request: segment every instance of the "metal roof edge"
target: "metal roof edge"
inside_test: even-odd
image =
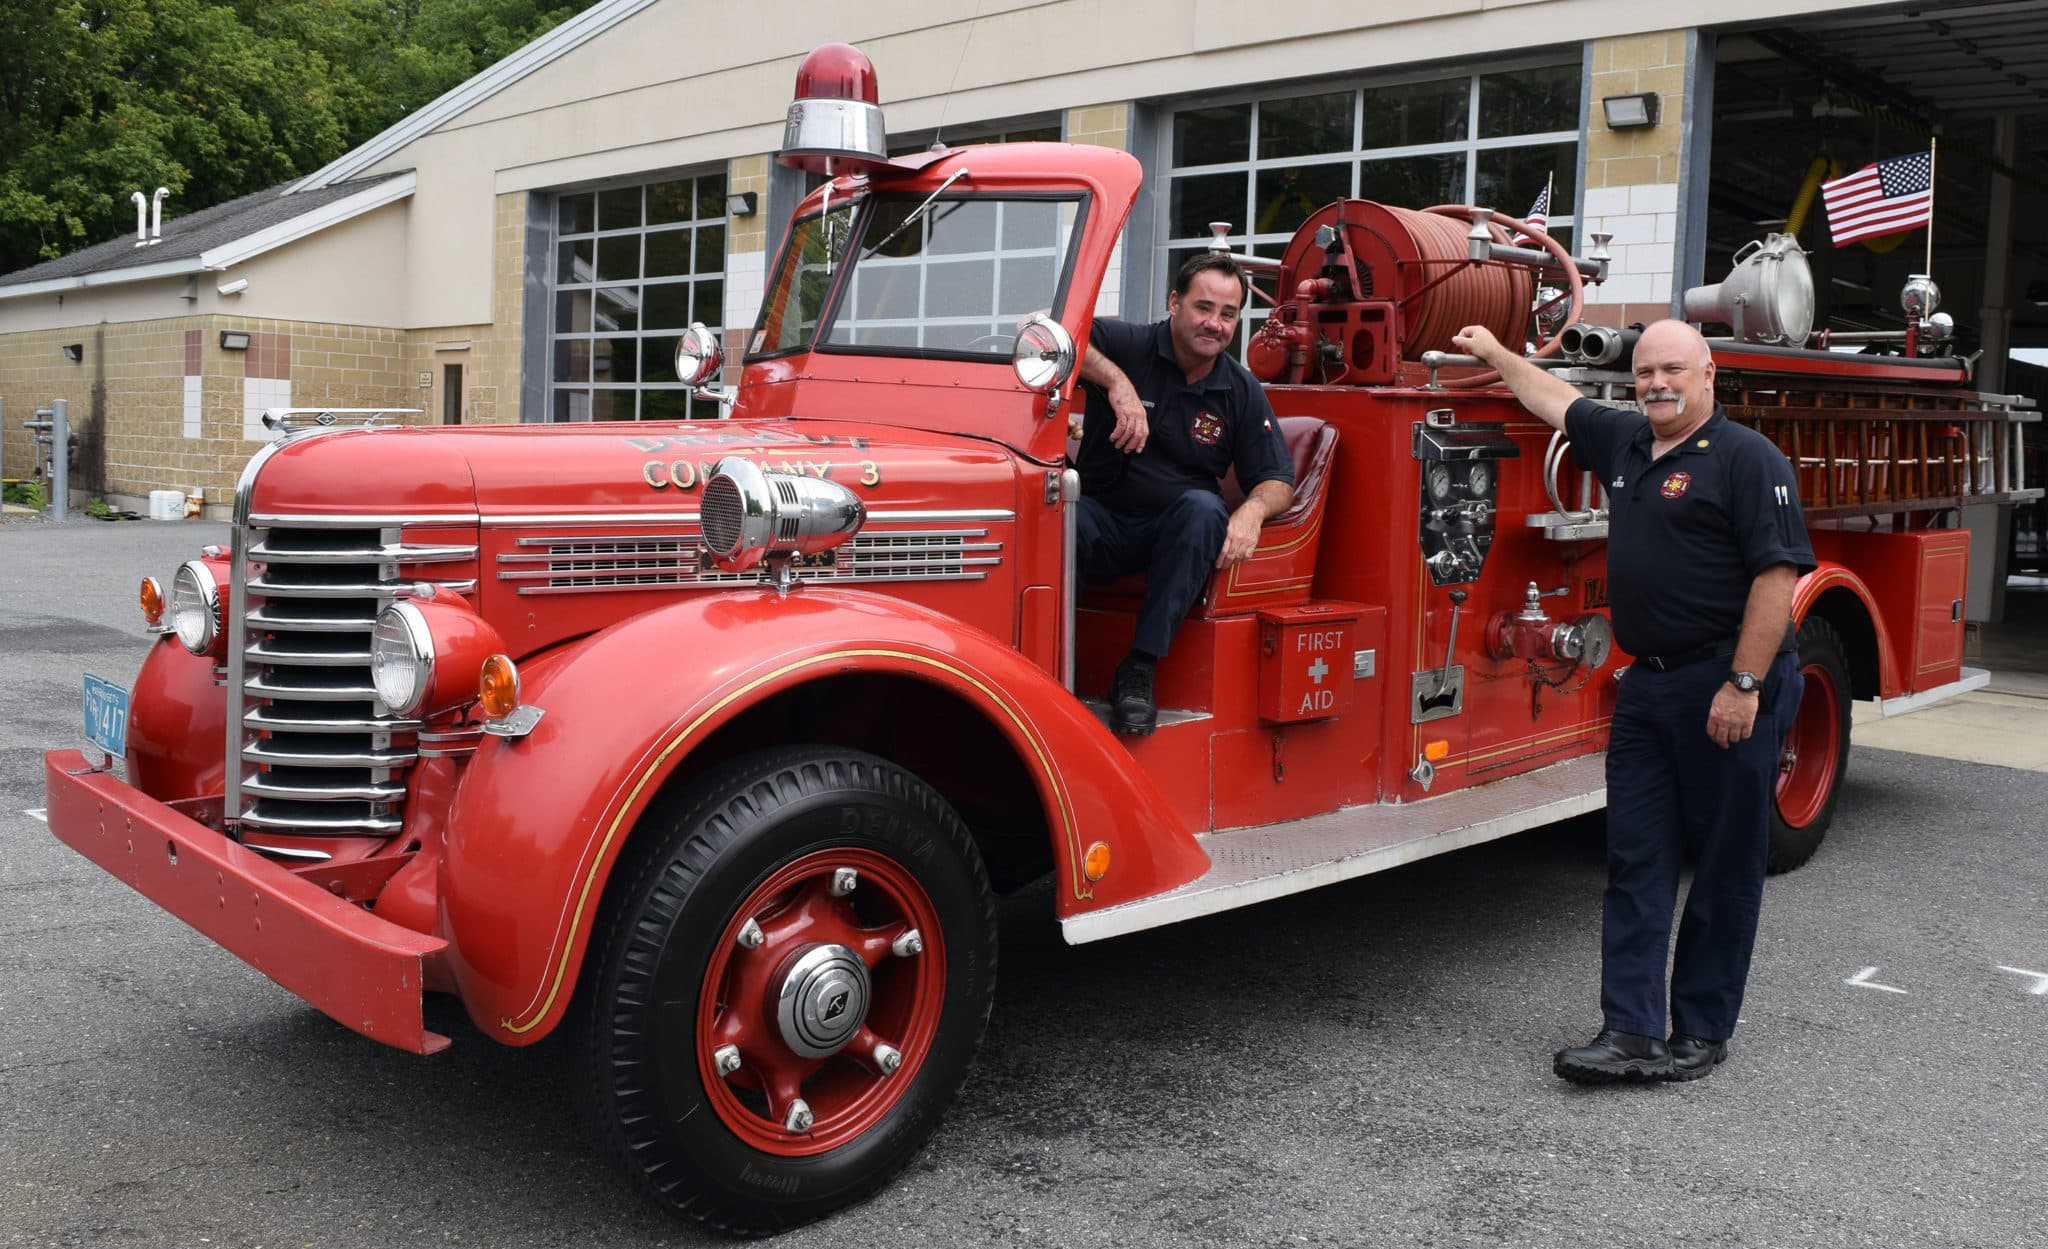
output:
[[[223,269],[412,195],[417,188],[417,173],[409,170],[375,183],[362,190],[202,253],[199,259],[203,268],[210,270]]]
[[[175,260],[94,272],[0,287],[0,301],[51,293],[59,293],[91,287],[149,280],[200,272],[205,267],[201,257],[185,257]]]
[[[490,66],[353,149],[285,189],[287,195],[344,181],[548,64],[654,4],[657,0],[602,0],[598,4]]]

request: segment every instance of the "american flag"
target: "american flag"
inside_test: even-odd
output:
[[[1878,161],[1843,177],[1823,184],[1822,189],[1833,243],[1838,247],[1866,238],[1907,231],[1928,222],[1931,216],[1933,157],[1928,151]]]
[[[1551,187],[1547,180],[1545,187],[1540,193],[1523,219],[1534,233],[1542,233],[1547,231],[1547,220],[1550,204]],[[1521,246],[1534,242],[1533,234],[1517,232],[1512,241],[1513,246]]]

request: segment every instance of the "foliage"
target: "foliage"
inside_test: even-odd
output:
[[[104,518],[112,514],[113,510],[104,498],[96,496],[90,500],[86,509],[87,513],[94,518]]]
[[[0,0],[0,232],[0,274],[121,234],[132,225],[131,192],[168,186],[167,217],[194,211],[313,171],[591,4],[596,0]]]
[[[8,482],[0,493],[5,502],[28,508],[33,511],[40,511],[45,507],[46,501],[43,483],[39,480],[30,479],[26,480]]]

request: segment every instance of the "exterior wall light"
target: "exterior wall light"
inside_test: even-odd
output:
[[[247,350],[250,344],[250,334],[242,331],[222,330],[219,337],[219,345],[222,350],[231,351],[242,351]]]
[[[1601,103],[1606,126],[1611,130],[1653,127],[1659,123],[1659,98],[1655,91],[1637,94],[1603,97]]]
[[[737,217],[751,216],[756,212],[758,200],[757,193],[753,191],[746,191],[729,194],[726,198],[726,207],[729,215]]]
[[[83,351],[82,344],[75,343],[65,345],[61,348],[62,353],[67,360],[74,363],[82,361]]]

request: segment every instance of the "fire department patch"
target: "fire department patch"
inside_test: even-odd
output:
[[[1189,435],[1198,443],[1205,446],[1215,445],[1223,435],[1224,427],[1220,418],[1208,410],[1201,410],[1192,418]]]
[[[1689,487],[1691,479],[1688,473],[1682,472],[1675,472],[1665,479],[1661,487],[1661,492],[1664,497],[1674,499],[1683,495]]]

